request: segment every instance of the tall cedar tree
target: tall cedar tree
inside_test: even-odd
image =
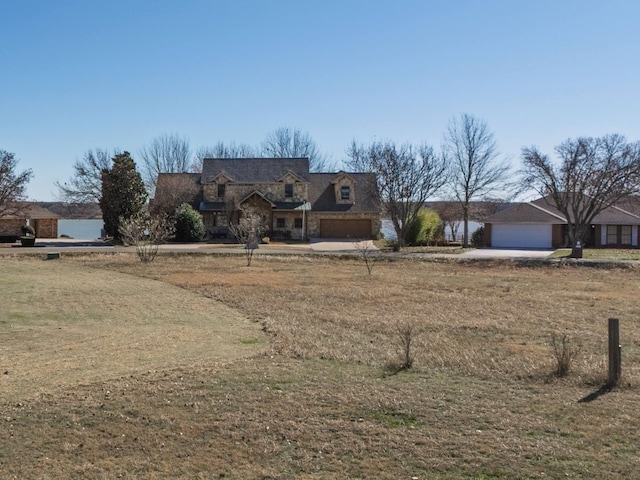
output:
[[[103,215],[104,227],[107,234],[117,240],[120,239],[119,227],[120,219],[128,219],[142,211],[147,199],[147,195],[144,184],[134,162],[129,153],[126,151],[113,157],[113,164],[111,169],[102,169],[102,197],[100,201],[100,205]]]

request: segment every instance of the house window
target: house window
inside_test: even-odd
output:
[[[617,240],[617,226],[615,225],[608,225],[607,228],[607,244],[610,245],[614,245],[618,243]]]
[[[277,218],[276,221],[276,227],[279,228],[285,228],[286,226],[285,218]]]
[[[607,245],[632,245],[632,227],[629,225],[607,225]]]
[[[285,197],[288,198],[292,198],[293,196],[293,184],[287,183],[289,184],[285,184]]]
[[[348,186],[341,186],[341,191],[340,189],[341,195],[341,200],[349,200],[350,198],[350,187]]]
[[[218,195],[216,196],[220,197],[224,197],[226,192],[226,184],[220,183],[217,185]]]
[[[299,229],[303,228],[302,227],[302,218],[295,218],[294,221],[294,228]]]

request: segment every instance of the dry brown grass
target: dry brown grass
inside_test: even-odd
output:
[[[5,428],[0,435],[0,476],[24,478],[84,477],[89,478],[323,478],[632,478],[640,468],[636,450],[640,338],[637,271],[630,267],[617,269],[552,266],[524,267],[515,262],[380,262],[371,277],[358,260],[309,257],[258,257],[248,269],[242,258],[209,256],[163,256],[151,265],[141,265],[131,255],[63,258],[64,265],[80,278],[97,273],[128,281],[130,293],[145,296],[134,287],[140,276],[153,279],[150,285],[175,285],[191,292],[181,307],[203,304],[215,309],[221,303],[262,325],[270,337],[270,354],[224,364],[194,356],[192,365],[182,362],[172,369],[168,363],[149,373],[98,373],[99,381],[78,382],[72,377],[64,388],[42,393],[36,384],[20,398],[0,406]],[[623,387],[586,404],[577,402],[604,382],[607,317],[620,317],[623,348]],[[397,325],[409,322],[419,328],[414,369],[387,377],[382,368],[396,352]],[[561,380],[553,377],[554,359],[548,343],[554,333],[565,334],[583,346],[569,376]],[[13,355],[25,355],[24,338],[14,337]],[[23,270],[42,265],[33,260],[22,260]]]
[[[160,282],[101,269],[89,269],[66,261],[43,261],[39,259],[14,257],[2,259],[2,276],[0,280],[0,368],[2,375],[0,391],[5,400],[18,399],[32,392],[53,391],[64,386],[116,377],[122,375],[203,363],[224,362],[259,351],[256,340],[264,347],[266,339],[257,326],[235,311],[179,288]]]

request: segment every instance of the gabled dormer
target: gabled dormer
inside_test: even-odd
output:
[[[306,184],[305,180],[295,173],[289,170],[277,180],[283,185],[280,197],[285,200],[292,200],[306,197],[306,193],[303,185]]]
[[[355,180],[348,174],[344,172],[339,172],[332,182],[334,186],[335,198],[337,204],[355,204]]]
[[[210,183],[214,184],[213,195],[219,199],[224,199],[226,195],[227,184],[233,181],[231,177],[223,171],[220,172],[210,180]]]

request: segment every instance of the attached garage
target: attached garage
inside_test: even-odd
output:
[[[495,248],[543,248],[548,249],[552,248],[552,224],[497,224],[493,223],[491,229],[491,246]]]
[[[320,237],[325,238],[341,238],[364,239],[369,239],[372,235],[372,225],[370,219],[320,219]]]

